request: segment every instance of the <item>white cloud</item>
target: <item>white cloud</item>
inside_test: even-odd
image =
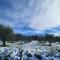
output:
[[[44,0],[46,1],[41,4],[43,5],[39,5],[42,7],[38,7],[37,5],[37,9],[41,8],[39,13],[34,16],[33,17],[31,21],[29,26],[37,30],[41,30],[55,27],[60,25],[60,1],[59,0],[55,0],[51,3],[49,3],[53,0]]]
[[[60,25],[60,0],[14,0],[16,1],[12,0],[5,0],[8,1],[11,3],[12,7],[12,9],[6,8],[4,9],[6,10],[2,9],[1,5],[0,8],[1,6],[2,12],[0,14],[1,15],[3,11],[3,15],[6,14],[4,15],[12,19],[13,21],[14,19],[14,22],[10,22],[8,21],[7,23],[7,21],[3,23],[8,24],[8,22],[10,26],[10,23],[13,27],[17,26],[21,26],[19,27],[26,25],[29,27],[30,27],[36,30],[37,32],[42,31],[46,29],[49,29]],[[3,22],[1,19],[0,21]]]

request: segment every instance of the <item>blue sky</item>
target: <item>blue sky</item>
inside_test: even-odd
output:
[[[4,25],[8,25],[12,27],[14,31],[14,32],[19,33],[28,34],[32,35],[30,34],[40,34],[51,33],[52,34],[53,33],[55,35],[60,35],[60,0],[0,0],[0,23]]]

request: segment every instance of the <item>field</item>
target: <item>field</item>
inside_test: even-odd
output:
[[[60,58],[59,56],[60,56],[60,52],[59,51],[60,51],[60,44],[57,41],[56,43],[51,43],[52,44],[52,46],[50,46],[48,45],[48,42],[45,42],[45,44],[41,43],[37,41],[31,41],[31,42],[27,43],[26,44],[23,42],[23,44],[22,45],[20,41],[19,42],[17,42],[16,41],[12,43],[12,42],[8,42],[7,40],[6,44],[7,44],[7,47],[2,47],[2,46],[0,46],[0,55],[1,53],[5,52],[5,54],[8,54],[12,52],[11,57],[14,57],[15,58],[16,57],[17,59],[16,60],[19,60],[21,56],[20,57],[16,54],[19,53],[19,51],[23,50],[23,53],[22,54],[23,56],[22,56],[22,60],[24,60],[26,56],[25,54],[26,53],[28,54],[29,53],[29,54],[34,55],[34,54],[41,55],[43,58],[42,60],[49,60],[49,59],[59,60]],[[36,60],[39,60],[41,58],[37,59],[35,58],[33,59],[33,56],[31,60],[33,59],[34,60],[36,59]],[[0,45],[2,44],[2,42],[0,42]],[[49,57],[46,57],[48,55]],[[27,51],[29,52],[27,53]],[[49,55],[49,54],[51,54]],[[50,55],[52,55],[50,56]],[[53,55],[54,54],[54,55]]]

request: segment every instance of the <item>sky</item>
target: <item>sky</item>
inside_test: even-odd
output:
[[[0,0],[0,24],[7,25],[11,26],[13,28],[14,32],[19,33],[30,35],[33,34],[43,34],[48,33],[56,35],[60,35],[60,0]]]

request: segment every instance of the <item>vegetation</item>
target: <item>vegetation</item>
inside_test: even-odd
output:
[[[0,23],[0,39],[3,43],[4,47],[6,45],[5,41],[13,41],[11,42],[15,41],[19,41],[20,39],[21,43],[23,40],[25,43],[29,42],[33,40],[37,40],[41,42],[44,41],[44,42],[48,41],[50,46],[51,44],[51,42],[57,42],[55,41],[60,42],[60,36],[55,36],[51,34],[45,34],[44,36],[40,35],[33,35],[29,36],[23,35],[19,33],[14,33],[11,27],[2,25]]]
[[[5,27],[7,26],[0,25],[0,38],[2,41],[4,46],[5,44],[6,46],[5,42],[9,36],[13,31],[12,30],[9,26]]]

